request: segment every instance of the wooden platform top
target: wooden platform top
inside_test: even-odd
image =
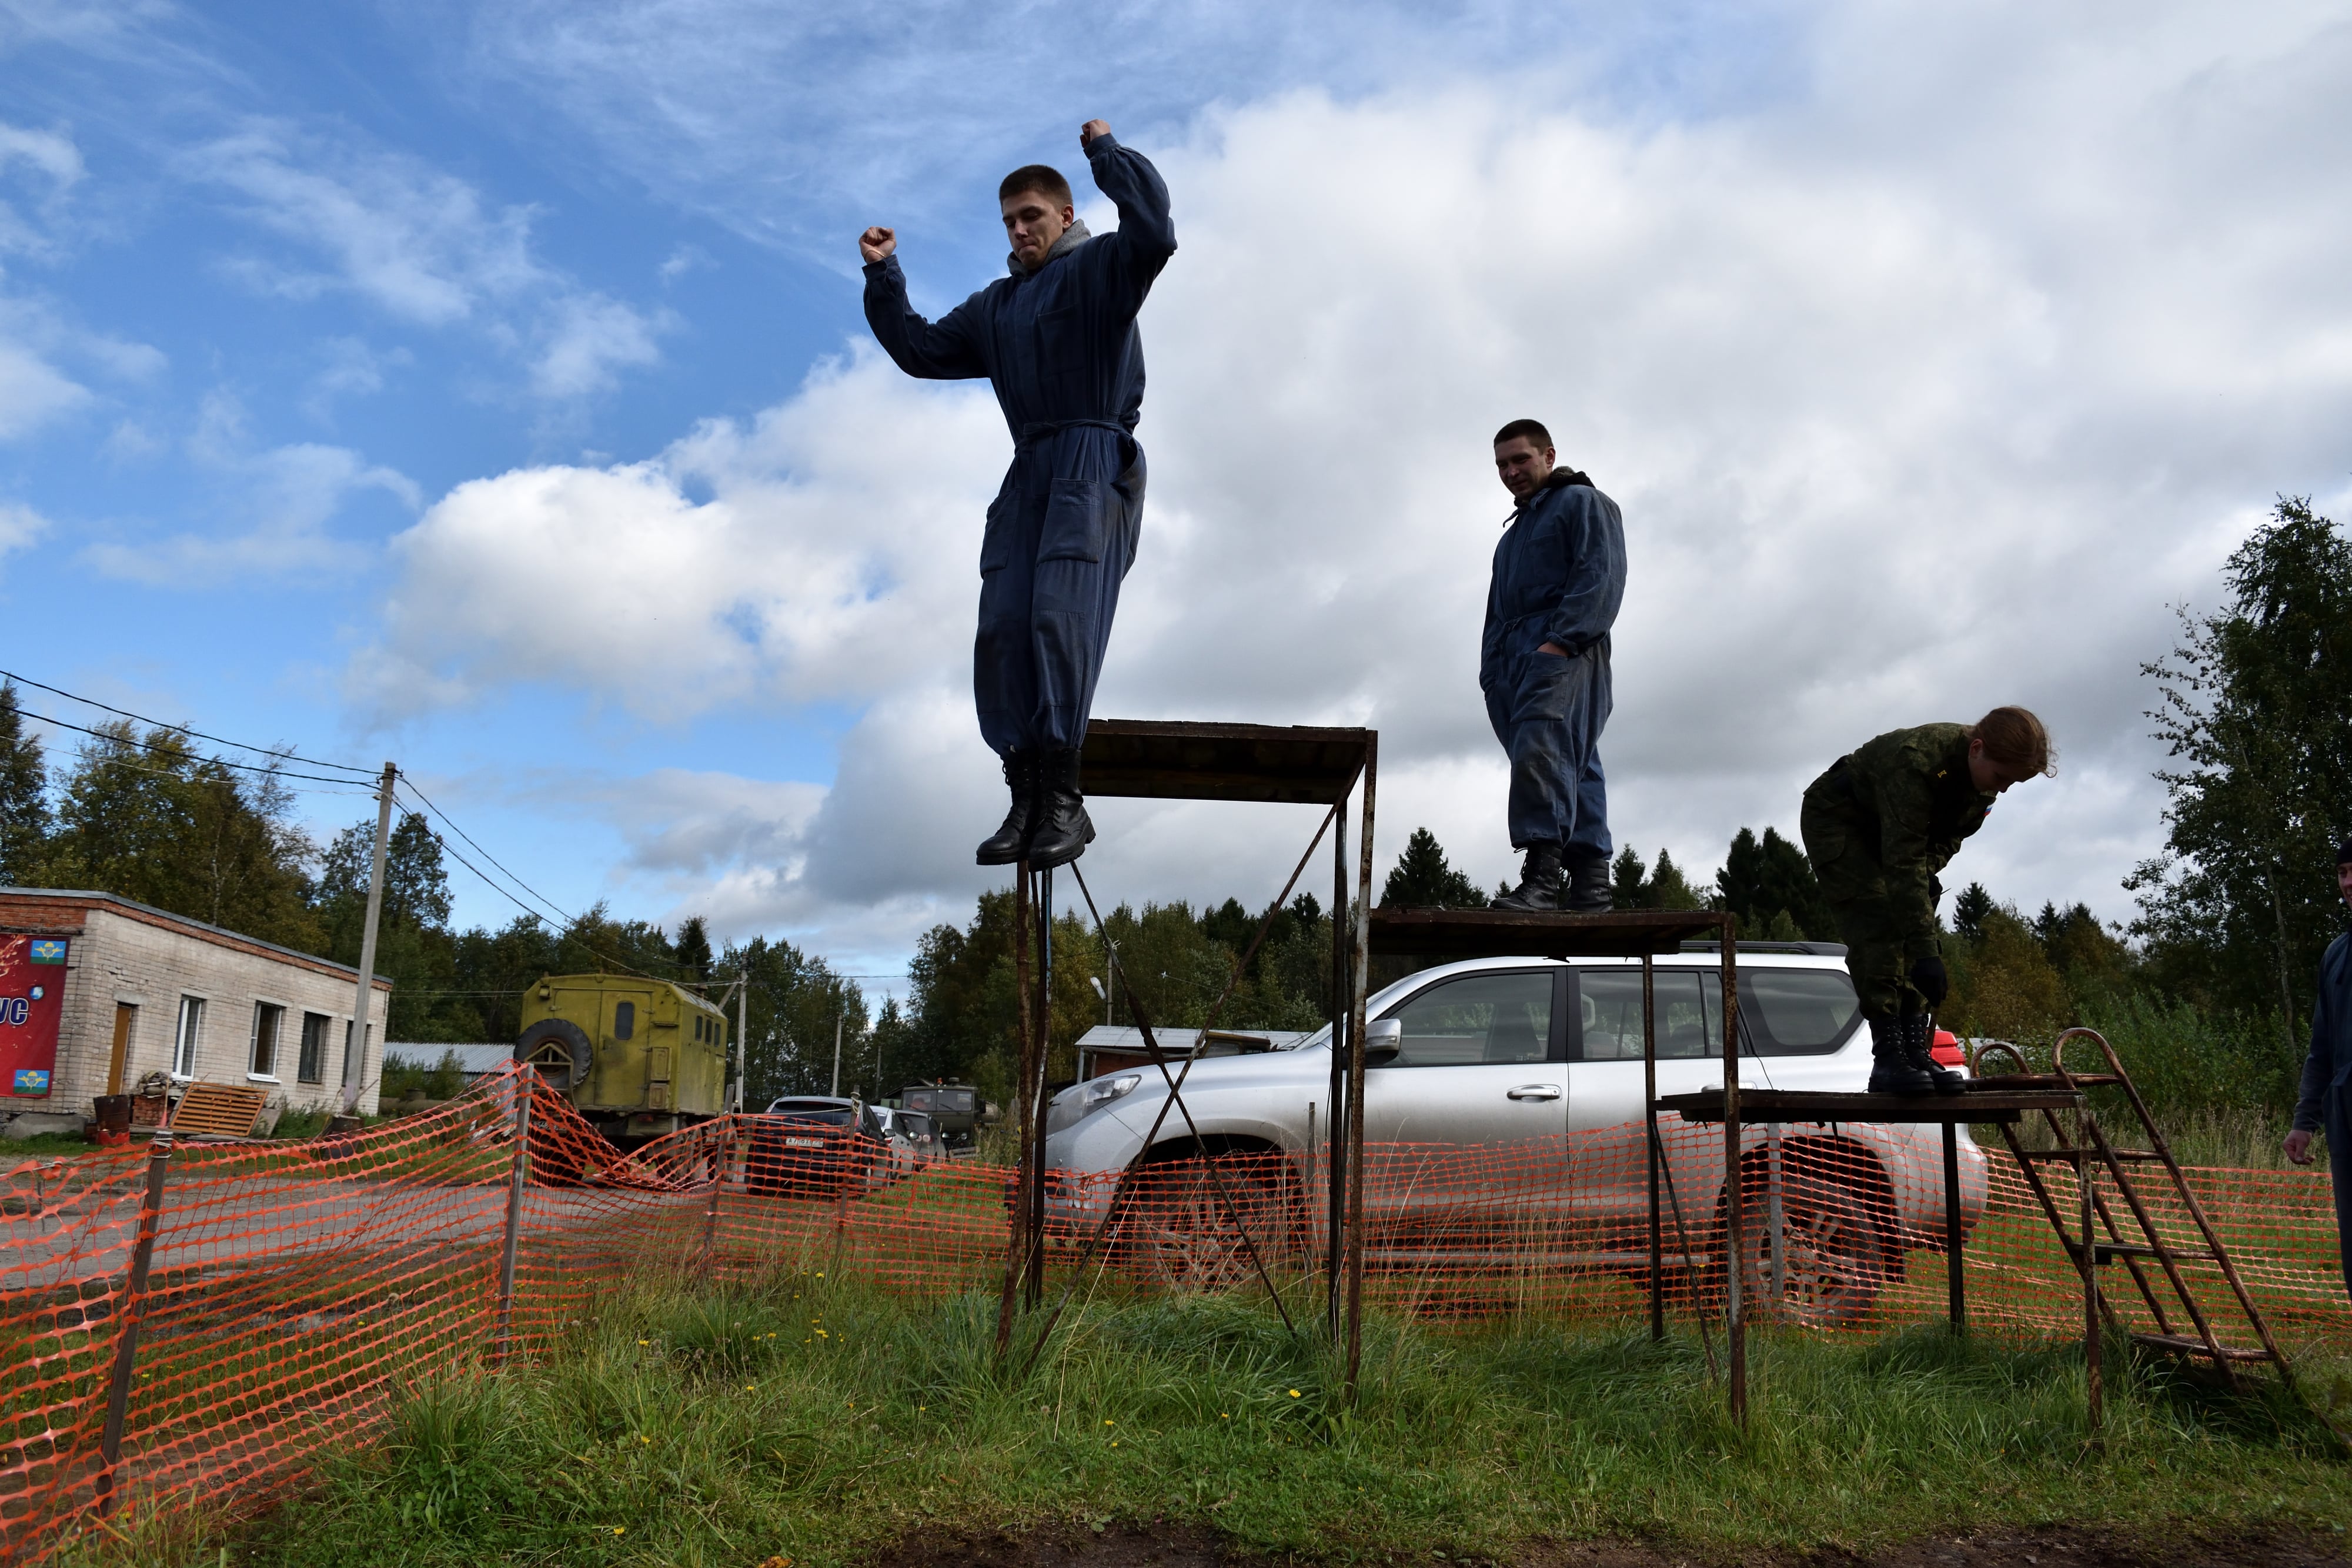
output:
[[[1091,720],[1081,754],[1081,789],[1086,795],[1324,804],[1346,799],[1364,768],[1378,732],[1363,729],[1169,721]]]
[[[1787,1123],[2013,1123],[2029,1111],[2078,1109],[2085,1101],[2082,1094],[2054,1090],[2021,1090],[1994,1084],[1970,1087],[1958,1095],[1899,1095],[1741,1088],[1739,1108],[1742,1124]],[[1654,1103],[1658,1111],[1678,1113],[1685,1121],[1713,1123],[1724,1120],[1724,1092],[1719,1087],[1691,1093],[1662,1097]]]
[[[1678,952],[1685,940],[1723,937],[1733,917],[1715,911],[1628,911],[1592,915],[1571,915],[1385,906],[1373,910],[1370,924],[1370,952],[1449,960],[1495,956],[1624,956]]]

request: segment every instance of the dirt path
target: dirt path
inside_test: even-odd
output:
[[[1795,1554],[1674,1550],[1622,1540],[1535,1544],[1506,1560],[1501,1568],[1719,1568],[1733,1563],[1759,1568],[1969,1568],[2023,1564],[2030,1568],[2315,1568],[2352,1563],[2346,1534],[2296,1531],[2200,1531],[2193,1527],[2141,1534],[2102,1528],[2064,1526],[2033,1531],[2000,1531],[1920,1539],[1865,1557],[1833,1550]],[[1211,1533],[1178,1526],[1153,1531],[1116,1528],[1098,1533],[1073,1524],[1021,1535],[927,1535],[907,1538],[872,1559],[872,1568],[1259,1568],[1266,1560],[1238,1552]],[[1415,1559],[1433,1568],[1440,1559]]]

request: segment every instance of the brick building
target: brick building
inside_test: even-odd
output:
[[[62,975],[53,1068],[22,1067],[0,1079],[0,1122],[17,1121],[25,1127],[79,1125],[98,1094],[128,1090],[151,1071],[165,1071],[178,1085],[200,1080],[262,1089],[291,1111],[328,1107],[338,1098],[355,997],[356,969],[101,892],[0,888],[0,952],[26,948],[32,965],[5,984],[18,989]],[[379,975],[373,981],[361,1077],[361,1111],[376,1111],[381,1048],[392,983]]]

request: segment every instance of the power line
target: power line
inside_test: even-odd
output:
[[[171,749],[163,744],[101,731],[19,708],[21,716],[82,733],[106,741],[136,746],[151,753]],[[215,757],[206,760],[215,765],[283,779],[303,779],[346,788],[361,780],[289,772],[277,766],[261,767]],[[165,727],[180,733],[208,739],[214,738],[194,731]],[[268,755],[291,755],[267,751],[256,747],[244,747]],[[238,743],[222,741],[217,743],[235,746]],[[168,770],[141,769],[162,772]]]
[[[396,784],[406,789],[416,800],[517,885],[522,888],[568,924],[576,924],[576,917],[565,913],[556,904],[513,873],[461,829],[447,813],[423,795],[405,773],[396,776]]]
[[[183,733],[217,744],[312,766],[330,768],[362,775],[372,775],[377,770],[309,758],[287,749],[254,746],[193,730],[186,726],[159,720],[87,697],[9,671],[0,670],[0,677],[40,689],[93,707],[160,728]],[[80,726],[66,725],[68,728],[82,729]],[[83,730],[93,735],[100,732]],[[64,723],[51,719],[45,722]]]

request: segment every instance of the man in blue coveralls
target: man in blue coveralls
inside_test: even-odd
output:
[[[1508,824],[1512,845],[1526,854],[1520,884],[1495,903],[1499,909],[1598,913],[1611,908],[1609,834],[1603,771],[1595,747],[1612,709],[1610,634],[1625,591],[1625,560],[1620,508],[1580,472],[1559,466],[1548,430],[1536,421],[1521,418],[1504,426],[1493,442],[1497,473],[1517,504],[1495,550],[1479,677],[1492,726],[1510,759]]]
[[[2352,1293],[2352,1106],[2345,1103],[2352,1090],[2352,935],[2339,935],[2323,954],[2309,1051],[2284,1153],[2294,1165],[2309,1164],[2313,1134],[2326,1129],[2339,1234],[2340,1259],[2348,1293]],[[2336,873],[2340,894],[2352,905],[2352,836],[2339,843]]]
[[[1152,283],[1175,249],[1168,191],[1150,162],[1116,141],[1104,120],[1090,120],[1079,133],[1097,186],[1117,204],[1120,228],[1097,237],[1075,215],[1071,189],[1060,172],[1041,164],[1017,169],[1000,184],[1001,214],[1011,244],[1008,272],[933,323],[910,308],[890,228],[870,227],[861,235],[866,320],[882,347],[905,372],[928,379],[989,378],[1016,443],[1013,461],[988,514],[981,550],[981,593],[973,683],[982,736],[1001,757],[1013,803],[1003,825],[977,849],[977,863],[1051,867],[1076,858],[1094,835],[1079,790],[1079,754],[1122,580],[1135,554],[1145,491],[1145,458],[1134,436],[1146,376],[1135,319]]]

